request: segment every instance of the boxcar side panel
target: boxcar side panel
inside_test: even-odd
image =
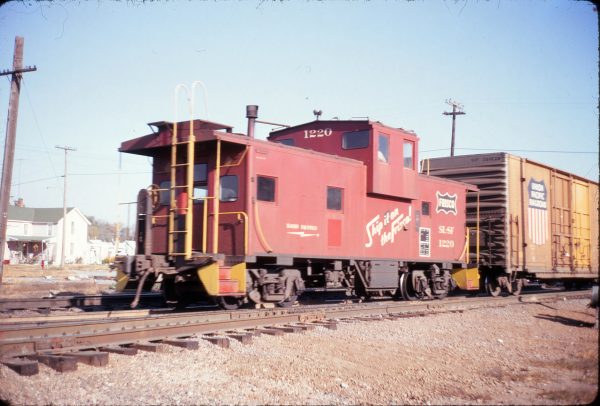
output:
[[[532,272],[537,272],[552,269],[551,253],[552,247],[552,239],[550,231],[550,226],[552,214],[550,193],[551,177],[550,170],[515,156],[509,155],[509,204],[510,212],[513,218],[522,219],[518,224],[519,240],[525,242],[518,248],[522,251],[519,257],[519,263],[512,263],[512,269],[526,270]],[[516,227],[511,227],[510,231],[514,234]]]

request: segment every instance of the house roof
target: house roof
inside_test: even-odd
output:
[[[56,223],[63,218],[63,208],[32,208],[28,207],[8,206],[8,220],[19,221],[26,221],[38,223]],[[75,208],[67,208],[67,213]]]
[[[30,240],[31,242],[46,241],[51,239],[54,237],[48,236],[38,236],[16,235],[7,235],[7,241],[21,241],[19,242],[25,241],[29,242]]]

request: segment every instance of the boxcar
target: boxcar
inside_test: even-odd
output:
[[[517,290],[521,279],[560,280],[569,285],[598,278],[599,239],[598,232],[598,183],[549,166],[507,153],[501,152],[429,159],[421,162],[423,171],[432,175],[470,183],[478,186],[479,193],[468,193],[467,214],[468,225],[475,226],[479,210],[480,247],[479,256],[480,270],[489,290],[495,295],[503,285],[512,284]],[[471,255],[476,255],[474,248]]]

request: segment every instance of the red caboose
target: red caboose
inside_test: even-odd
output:
[[[466,191],[474,188],[464,183],[418,174],[418,138],[414,133],[366,120],[316,121],[272,132],[267,142],[253,138],[257,106],[248,106],[248,135],[233,133],[231,127],[201,120],[176,123],[160,122],[150,124],[158,129],[152,134],[124,142],[119,151],[153,157],[153,185],[139,193],[137,234],[138,246],[136,256],[118,258],[117,265],[121,272],[120,287],[149,288],[159,281],[168,299],[183,304],[205,298],[213,298],[224,307],[235,307],[245,302],[291,304],[302,291],[341,291],[361,296],[386,295],[408,298],[444,297],[451,287],[451,276],[454,272],[476,289],[477,277],[467,271],[468,231],[465,227]]]

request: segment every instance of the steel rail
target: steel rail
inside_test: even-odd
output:
[[[120,317],[98,320],[72,321],[59,320],[54,322],[50,316],[46,322],[6,323],[0,322],[0,358],[48,354],[58,354],[74,351],[185,337],[218,332],[297,323],[321,322],[330,319],[361,317],[394,316],[403,317],[444,312],[461,311],[485,307],[506,306],[526,302],[539,302],[591,297],[591,291],[559,292],[545,293],[527,297],[474,298],[438,301],[367,303],[347,305],[321,306],[306,306],[290,309],[271,309],[199,312],[151,315],[127,318]]]

